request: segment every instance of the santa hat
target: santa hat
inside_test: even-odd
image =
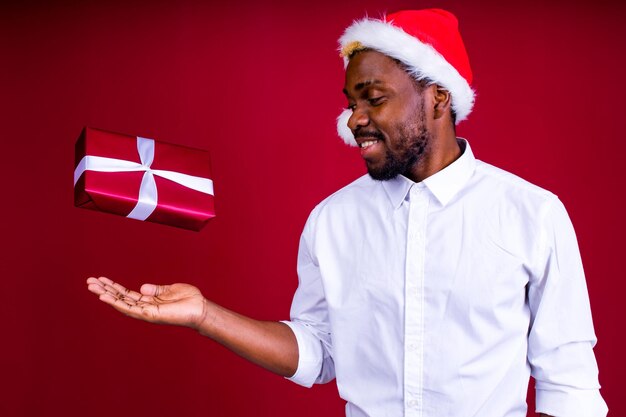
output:
[[[357,50],[370,49],[380,52],[403,63],[417,80],[428,80],[448,90],[451,95],[451,106],[456,115],[456,123],[466,119],[473,107],[475,94],[471,87],[472,75],[468,56],[458,29],[458,21],[452,13],[439,9],[401,11],[390,14],[382,19],[367,18],[355,22],[347,28],[339,40],[341,55],[347,68],[351,54]],[[353,111],[347,109],[337,118],[337,129],[340,137],[349,145],[356,145],[353,134],[346,124]]]

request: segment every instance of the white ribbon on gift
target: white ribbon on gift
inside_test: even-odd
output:
[[[213,181],[209,179],[180,173],[172,171],[151,169],[151,165],[154,159],[155,141],[149,138],[137,137],[137,146],[141,163],[111,158],[87,155],[81,159],[74,172],[74,186],[86,170],[102,172],[132,172],[143,171],[144,173],[140,186],[138,200],[136,205],[127,217],[139,220],[146,220],[157,207],[158,195],[155,179],[155,175],[175,182],[183,186],[206,194],[213,195]]]

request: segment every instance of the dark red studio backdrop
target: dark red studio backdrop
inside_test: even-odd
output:
[[[359,156],[335,137],[334,119],[345,103],[341,93],[343,69],[336,52],[336,39],[353,18],[404,8],[440,6],[457,13],[475,71],[476,109],[458,133],[470,140],[478,157],[520,175],[557,193],[567,206],[576,228],[583,256],[599,342],[596,349],[604,395],[614,416],[626,415],[623,387],[624,364],[623,259],[625,227],[622,160],[626,150],[620,124],[624,117],[625,7],[618,2],[542,2],[380,1],[204,2],[199,1],[3,2],[0,11],[0,133],[2,148],[2,319],[0,416],[342,416],[344,408],[333,383],[306,390],[248,363],[189,330],[148,325],[117,314],[86,291],[84,281],[89,275],[105,275],[135,288],[145,281],[164,283],[179,281],[194,283],[211,299],[239,312],[263,319],[287,319],[292,295],[296,287],[295,261],[300,230],[315,203],[364,172]],[[73,208],[72,178],[75,140],[85,125],[211,150],[217,215],[200,233]]]

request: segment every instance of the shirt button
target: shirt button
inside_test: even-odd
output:
[[[416,400],[410,400],[410,402],[409,400],[407,404],[408,406],[408,407],[412,408],[416,408],[418,404],[418,401]]]
[[[408,350],[412,352],[416,350],[417,350],[417,345],[413,343],[412,343],[408,345]]]

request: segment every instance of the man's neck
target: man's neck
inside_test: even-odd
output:
[[[433,135],[427,144],[424,152],[410,172],[405,175],[410,179],[416,182],[420,182],[445,168],[459,158],[463,153],[460,145],[456,138],[454,130],[443,137],[437,138]]]

